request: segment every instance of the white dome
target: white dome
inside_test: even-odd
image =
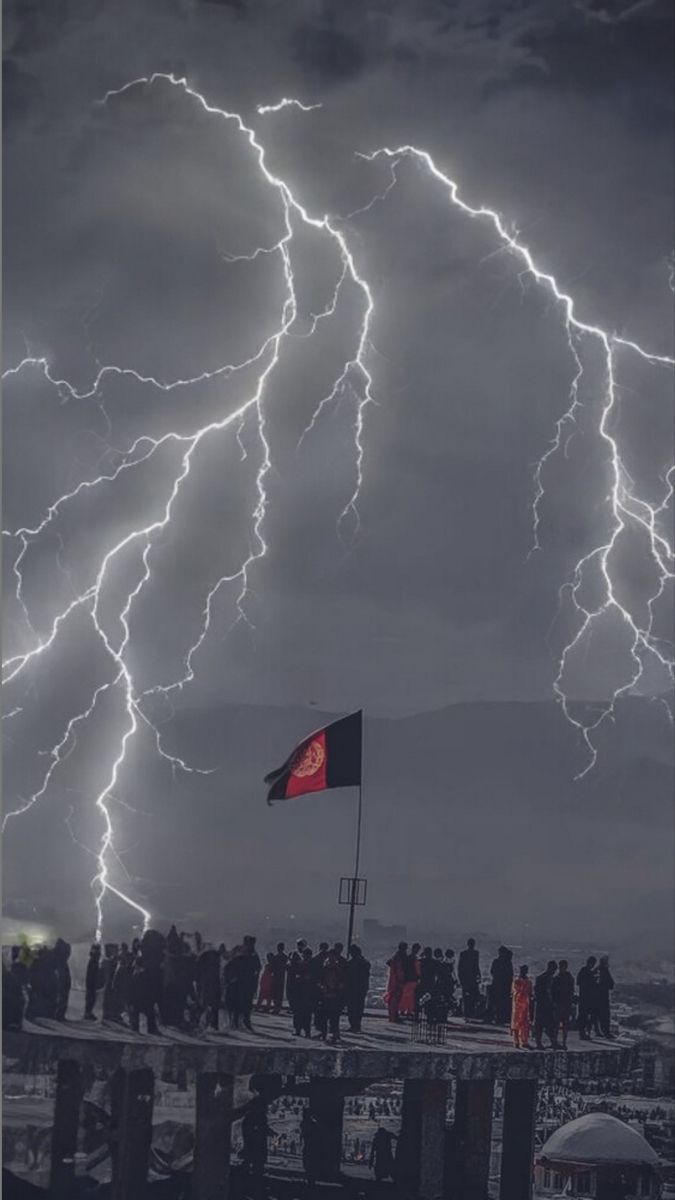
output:
[[[647,1165],[656,1165],[659,1161],[656,1153],[639,1132],[610,1114],[596,1112],[587,1114],[566,1124],[553,1133],[539,1152],[538,1158],[556,1162],[583,1163],[619,1163]]]

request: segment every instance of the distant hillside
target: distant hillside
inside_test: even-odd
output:
[[[484,929],[517,942],[526,923],[532,934],[631,945],[630,958],[667,954],[672,941],[673,824],[672,811],[672,738],[660,706],[634,699],[620,704],[615,723],[602,730],[598,766],[580,783],[573,780],[585,760],[577,738],[554,703],[472,703],[398,720],[366,719],[363,868],[370,880],[368,915],[436,928]],[[130,875],[141,877],[135,892],[154,911],[227,926],[335,914],[338,878],[352,870],[355,796],[339,791],[266,807],[263,774],[283,760],[296,741],[331,717],[318,711],[234,706],[203,712],[190,709],[163,730],[168,748],[194,762],[217,768],[212,776],[173,779],[158,765],[150,790],[137,796],[132,776],[122,794],[142,815],[118,812]],[[65,869],[54,852],[33,870],[29,852],[5,857],[6,894],[33,896],[53,906],[55,895],[80,932],[91,919],[88,885],[92,864],[66,840],[63,825],[68,799],[55,793],[12,836],[54,838],[68,856]]]

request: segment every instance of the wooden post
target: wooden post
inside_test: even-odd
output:
[[[196,1086],[196,1117],[194,1167],[192,1179],[191,1200],[227,1200],[229,1183],[234,1076],[213,1072],[205,1072],[197,1075]]]
[[[446,1108],[447,1104],[448,1086],[446,1081],[434,1079],[404,1080],[401,1130],[396,1152],[396,1185],[406,1191],[411,1191],[425,1200],[434,1200],[444,1193],[445,1175]]]
[[[532,1195],[537,1087],[537,1081],[533,1079],[506,1080],[505,1088],[500,1189],[500,1200],[531,1200]]]
[[[309,1114],[316,1121],[321,1148],[321,1174],[316,1178],[327,1182],[334,1181],[339,1178],[341,1170],[344,1103],[344,1092],[339,1083],[332,1080],[315,1080],[310,1083],[309,1098]]]
[[[74,1191],[75,1161],[79,1123],[80,1107],[84,1089],[81,1065],[73,1060],[58,1060],[53,1127],[51,1145],[50,1196],[64,1200],[69,1200]]]
[[[466,1081],[458,1080],[456,1093],[454,1135],[454,1166],[451,1195],[459,1200],[484,1200],[487,1195],[490,1162],[494,1082],[487,1078]]]
[[[112,1103],[112,1175],[111,1200],[130,1200],[145,1193],[152,1133],[152,1121],[154,1098],[154,1076],[151,1068],[142,1068],[128,1071],[118,1068],[111,1079]]]

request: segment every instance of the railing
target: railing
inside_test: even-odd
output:
[[[445,1021],[441,1022],[430,1019],[425,1015],[421,1014],[412,1021],[410,1028],[410,1042],[417,1044],[436,1045],[441,1046],[446,1044],[447,1034],[447,1025]]]

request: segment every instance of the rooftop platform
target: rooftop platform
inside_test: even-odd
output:
[[[506,1028],[453,1021],[448,1025],[444,1045],[430,1045],[412,1040],[410,1024],[391,1025],[382,1014],[366,1014],[361,1035],[345,1032],[338,1046],[294,1036],[289,1015],[253,1014],[253,1032],[228,1030],[190,1034],[164,1028],[159,1035],[136,1034],[122,1025],[74,1020],[25,1022],[23,1033],[6,1032],[3,1037],[3,1057],[20,1061],[21,1071],[44,1072],[65,1058],[114,1070],[148,1068],[165,1076],[175,1071],[216,1072],[232,1075],[268,1074],[331,1079],[424,1079],[457,1080],[536,1079],[542,1082],[563,1081],[570,1078],[620,1077],[632,1068],[636,1048],[632,1042],[580,1042],[575,1034],[570,1036],[568,1051],[516,1051]]]

